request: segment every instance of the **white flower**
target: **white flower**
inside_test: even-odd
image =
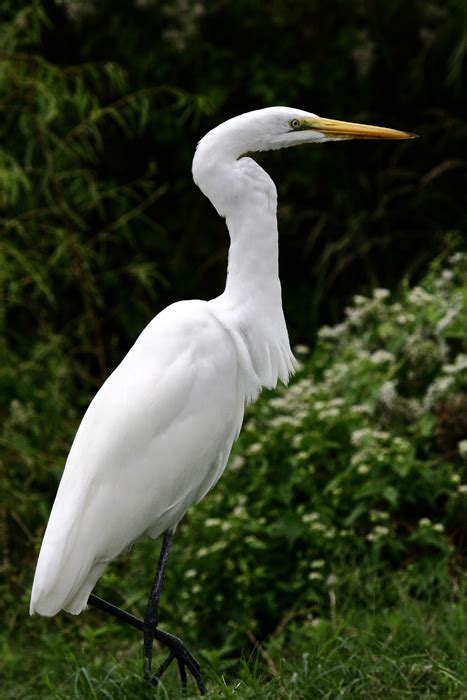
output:
[[[415,287],[408,293],[408,298],[409,302],[415,305],[420,306],[425,305],[429,303],[433,300],[433,296],[420,287]]]
[[[231,469],[238,470],[242,468],[245,462],[244,458],[240,455],[236,455],[232,460],[231,465],[230,464]]]
[[[311,378],[307,377],[305,377],[300,380],[293,386],[296,386],[300,391],[307,392],[313,392],[316,388]]]
[[[453,320],[458,314],[461,310],[463,305],[453,304],[448,310],[443,318],[437,323],[436,328],[437,333],[441,332],[447,327],[448,327]]]
[[[326,382],[335,382],[340,380],[346,376],[348,369],[348,365],[343,362],[338,362],[331,367],[325,370],[324,374],[324,378]]]
[[[419,521],[419,526],[423,527],[427,527],[431,526],[431,521],[430,519],[425,517],[426,518],[421,518]]]
[[[461,480],[461,479],[460,475],[457,473],[453,473],[451,476],[451,482],[454,484],[459,484]]]
[[[371,510],[370,513],[370,518],[371,522],[374,522],[380,520],[388,520],[389,518],[389,513],[385,512],[386,511],[375,510]]]
[[[339,416],[340,415],[340,411],[336,408],[328,408],[328,409],[318,412],[318,416],[317,416],[319,420],[325,420],[329,418],[334,418]]]
[[[303,393],[302,389],[301,382],[297,382],[291,385],[290,385],[287,391],[286,397],[280,397],[274,398],[270,400],[270,405],[274,406],[278,398],[282,401],[285,401],[287,404],[295,402],[290,400],[296,399]]]
[[[361,475],[365,475],[369,473],[370,469],[368,465],[366,464],[360,464],[357,469],[357,473]]]
[[[302,516],[302,522],[306,523],[313,522],[317,520],[319,520],[319,514],[315,512],[310,512],[312,513],[307,513]]]
[[[373,297],[378,300],[383,300],[389,297],[390,293],[391,292],[387,289],[382,288],[378,288],[373,290]]]
[[[371,435],[371,430],[368,428],[364,428],[353,431],[351,437],[351,443],[355,446],[360,446],[365,440],[367,438]]]
[[[425,409],[429,409],[441,398],[445,396],[454,383],[454,376],[445,376],[443,377],[438,377],[430,386],[427,391],[424,403]]]
[[[325,326],[321,327],[318,333],[318,337],[323,340],[330,339],[328,340],[336,339],[342,336],[347,331],[347,327],[345,323],[341,323],[334,326],[335,327]]]
[[[406,452],[410,449],[410,445],[408,441],[405,439],[398,436],[394,438],[393,443],[392,443],[395,448],[400,451]]]
[[[444,532],[445,528],[443,524],[441,523],[435,523],[433,526],[433,530],[437,531],[438,532]]]
[[[338,398],[331,399],[328,403],[329,406],[332,407],[339,407],[344,405],[345,404],[345,400],[343,398],[337,397]]]
[[[298,449],[300,447],[301,447],[303,436],[299,434],[297,434],[292,437],[292,446],[296,449]]]
[[[297,412],[295,416],[281,415],[277,416],[271,420],[270,419],[269,425],[275,428],[279,428],[287,426],[299,427],[299,412]],[[258,453],[261,449],[261,445],[253,451],[254,444],[247,450],[250,454]]]
[[[283,396],[277,396],[279,397],[274,397],[270,399],[269,404],[271,407],[280,409],[285,408],[288,404],[287,398]]]
[[[338,577],[334,574],[330,574],[326,580],[326,585],[331,588],[335,586],[338,582]]]
[[[313,571],[308,574],[308,579],[311,580],[321,580],[323,579],[323,575],[319,572],[315,571]]]
[[[457,489],[458,493],[463,494],[467,494],[467,484],[460,484]]]
[[[442,369],[445,374],[453,375],[467,370],[467,354],[459,354],[455,359],[454,364],[443,365]]]
[[[458,451],[462,458],[467,458],[467,439],[463,440],[458,443]]]
[[[303,344],[299,344],[294,347],[294,352],[298,355],[307,355],[310,351],[310,350],[309,346]]]
[[[325,564],[325,561],[320,559],[316,560],[313,560],[311,563],[311,567],[317,569],[319,569],[324,568]]]
[[[359,446],[368,439],[372,439],[378,441],[385,441],[389,439],[390,435],[388,432],[384,431],[373,430],[367,427],[359,429],[352,432],[351,439],[352,445]]]
[[[309,415],[309,410],[307,409],[304,409],[296,411],[295,416],[295,418],[299,421],[305,420]]]
[[[260,443],[257,442],[252,444],[246,449],[247,454],[252,455],[256,454],[260,452],[261,452],[262,447]]]
[[[357,404],[352,406],[351,407],[350,409],[353,414],[360,415],[370,415],[372,412],[371,406],[367,404]]]
[[[206,527],[212,527],[220,525],[222,521],[218,518],[208,518],[205,522]]]
[[[197,573],[197,570],[193,569],[190,569],[185,572],[185,578],[187,578],[187,579],[196,577]]]
[[[364,296],[360,295],[356,295],[353,297],[353,301],[356,306],[361,306],[365,305],[368,301],[368,299]]]
[[[374,352],[370,357],[370,362],[373,364],[383,364],[387,362],[392,362],[395,358],[393,354],[382,349]]]
[[[375,526],[374,531],[378,536],[384,536],[388,534],[389,532],[389,528],[385,526],[380,525],[376,525],[378,526]]]
[[[212,545],[210,549],[210,551],[214,553],[223,549],[227,546],[227,543],[225,541],[219,540],[219,541]]]

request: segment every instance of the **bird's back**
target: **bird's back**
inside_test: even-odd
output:
[[[192,502],[203,497],[221,475],[242,421],[245,398],[236,350],[231,338],[205,302],[191,301],[172,305],[159,314],[146,328],[122,362],[104,384],[91,403],[78,430],[68,458],[43,541],[35,576],[31,600],[31,613],[54,615],[61,609],[77,614],[85,607],[89,594],[107,564],[146,532],[155,538],[169,527],[176,525]]]

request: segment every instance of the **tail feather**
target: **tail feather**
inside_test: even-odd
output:
[[[78,614],[86,605],[87,598],[84,602],[79,601],[79,592],[84,588],[94,568],[89,560],[76,557],[61,557],[57,559],[51,551],[43,545],[38,562],[31,595],[30,610],[31,615],[36,613],[45,616],[53,616],[63,609]],[[94,585],[98,578],[93,581]]]
[[[92,591],[98,580],[107,566],[107,563],[97,563],[92,567],[87,576],[75,593],[71,594],[67,599],[62,608],[69,613],[76,615],[80,614],[87,606],[87,602]]]
[[[99,576],[94,577],[97,564],[91,547],[84,544],[83,527],[78,527],[80,506],[80,498],[70,508],[68,503],[61,501],[57,496],[43,540],[36,569],[31,595],[30,614],[36,613],[45,616],[53,616],[63,609],[78,614],[86,607],[87,598],[83,600],[88,582],[93,578],[93,586]],[[80,591],[84,591],[80,597]]]

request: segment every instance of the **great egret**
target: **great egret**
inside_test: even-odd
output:
[[[71,448],[43,540],[32,589],[30,612],[52,617],[62,610],[78,615],[90,604],[106,611],[143,631],[145,677],[155,683],[174,658],[178,663],[182,684],[186,686],[186,668],[193,675],[201,693],[205,693],[198,663],[179,639],[158,628],[158,603],[174,531],[191,503],[202,499],[222,475],[233,444],[241,428],[245,404],[254,401],[263,387],[274,387],[279,379],[286,383],[295,366],[282,308],[278,266],[277,193],[272,179],[247,153],[342,139],[408,139],[414,135],[396,130],[321,118],[313,113],[285,107],[273,107],[242,114],[214,128],[199,142],[193,162],[193,179],[226,222],[231,239],[225,292],[211,301],[194,300],[177,302],[160,312],[141,333],[131,350],[99,390],[86,411]],[[165,535],[143,621],[90,594],[107,564],[145,534],[155,538]],[[169,654],[155,675],[151,675],[153,637],[168,647]]]

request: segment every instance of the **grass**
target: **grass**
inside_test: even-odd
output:
[[[239,660],[233,660],[209,650],[200,651],[199,657],[203,664],[210,698],[251,698],[303,700],[313,698],[454,698],[467,698],[467,599],[431,604],[412,600],[405,595],[394,607],[374,611],[354,610],[330,620],[296,622]],[[148,689],[141,679],[141,652],[139,640],[132,632],[111,621],[95,627],[96,611],[86,613],[84,625],[75,619],[17,619],[14,628],[4,630],[0,639],[2,660],[1,695],[4,700],[15,698],[27,699],[50,698],[57,700],[89,698],[136,699],[151,697],[169,699],[182,697],[174,667],[168,672],[158,690]],[[190,684],[189,697],[194,693],[194,686]]]

